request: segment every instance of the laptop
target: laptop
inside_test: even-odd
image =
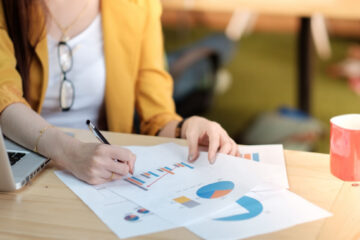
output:
[[[40,172],[50,160],[43,157],[33,152],[28,150],[6,138],[2,134],[0,127],[0,191],[13,191],[21,188],[27,184],[36,174]]]

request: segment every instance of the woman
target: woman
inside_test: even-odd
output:
[[[239,155],[236,144],[218,124],[200,117],[193,117],[183,120],[175,112],[172,97],[172,80],[163,68],[163,45],[160,20],[161,8],[159,0],[42,0],[2,0],[0,16],[0,122],[5,135],[26,147],[52,159],[57,165],[66,169],[79,178],[91,184],[99,184],[109,181],[119,179],[133,170],[136,156],[129,151],[120,147],[94,143],[84,143],[68,136],[53,126],[83,128],[88,118],[97,123],[104,123],[110,131],[130,133],[133,127],[134,109],[141,118],[141,130],[143,134],[186,138],[189,145],[189,161],[194,161],[198,156],[198,144],[209,145],[209,161],[214,162],[216,152],[234,155]],[[112,160],[120,158],[121,162],[116,162]]]

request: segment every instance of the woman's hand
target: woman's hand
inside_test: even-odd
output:
[[[188,142],[189,148],[189,155],[188,160],[191,162],[195,161],[199,155],[198,145],[208,146],[208,158],[209,162],[213,164],[215,162],[216,154],[217,152],[231,155],[236,156],[240,156],[237,144],[230,138],[225,130],[217,123],[198,116],[194,116],[186,119],[183,125],[181,134],[182,138],[186,138]]]
[[[93,143],[85,143],[79,142],[79,146],[73,149],[73,153],[70,149],[70,156],[68,156],[66,162],[62,161],[62,166],[78,178],[90,184],[96,185],[115,180],[120,179],[129,173],[133,174],[136,156],[127,149],[118,146]],[[115,159],[121,160],[119,162],[115,160]]]
[[[38,153],[51,159],[59,167],[65,169],[80,179],[91,184],[99,184],[118,179],[134,171],[134,166],[136,157],[128,150],[118,146],[93,143],[84,143],[66,134],[58,128],[48,128],[50,124],[30,108],[22,103],[15,103],[8,106],[0,115],[0,123],[6,135],[19,144],[31,150],[36,146]],[[123,162],[118,162],[113,159],[118,159]],[[45,132],[40,133],[41,129]]]

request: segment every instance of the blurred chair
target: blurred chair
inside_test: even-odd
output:
[[[217,74],[219,70],[231,57],[235,47],[234,43],[223,34],[216,34],[207,37],[191,45],[167,55],[169,71],[174,80],[174,98],[178,112],[181,116],[186,117],[203,113],[210,107],[213,99],[215,87],[217,83]]]
[[[235,47],[234,43],[227,38],[224,34],[214,34],[181,49],[177,51],[172,52],[167,55],[168,70],[174,81],[174,91],[173,96],[175,101],[177,113],[184,117],[188,117],[194,115],[198,115],[206,111],[211,106],[217,81],[217,74],[221,66],[223,66],[231,57]],[[138,115],[135,111],[134,120],[133,133],[140,133],[140,120]]]

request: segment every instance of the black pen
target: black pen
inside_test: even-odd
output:
[[[109,141],[106,139],[96,127],[96,126],[92,124],[90,120],[87,120],[86,123],[88,126],[88,127],[90,130],[95,136],[99,141],[105,144],[110,145]],[[115,159],[115,161],[123,163],[125,163],[125,161],[117,159]],[[128,164],[127,160],[126,163]]]
[[[105,144],[110,145],[110,144],[107,140],[96,127],[96,126],[93,125],[90,120],[87,120],[86,123],[88,126],[88,127],[95,136],[99,141]]]

